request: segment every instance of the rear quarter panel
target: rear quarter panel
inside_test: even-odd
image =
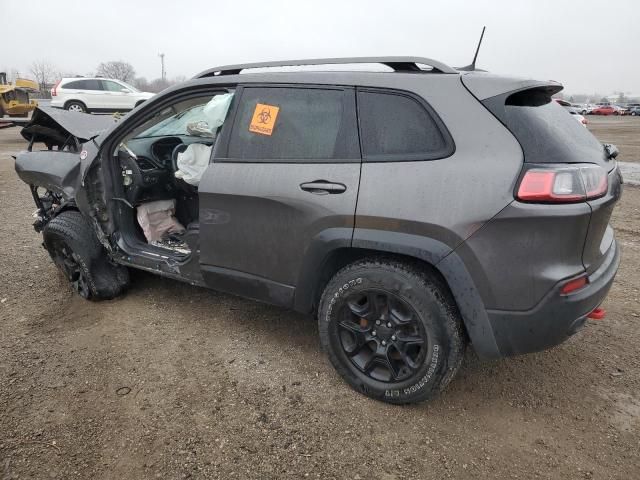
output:
[[[520,146],[510,132],[463,87],[459,76],[406,76],[399,79],[395,88],[413,92],[421,96],[433,107],[449,130],[455,144],[455,152],[447,158],[424,161],[363,163],[354,237],[354,246],[358,245],[360,228],[407,233],[422,236],[444,243],[451,251],[512,201],[514,185],[523,163],[523,156]]]

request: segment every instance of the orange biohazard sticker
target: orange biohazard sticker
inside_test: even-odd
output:
[[[279,111],[279,107],[265,104],[257,103],[251,122],[249,126],[249,131],[264,135],[272,135],[275,124]]]

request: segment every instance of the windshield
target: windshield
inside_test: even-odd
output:
[[[212,96],[210,95],[188,99],[168,107],[160,111],[133,132],[132,138],[143,138],[182,135],[214,137],[218,129],[224,121],[234,93],[222,93]]]
[[[149,137],[173,135],[188,135],[187,125],[191,123],[203,120],[203,114],[204,104],[198,105],[169,117],[141,132],[137,137]]]
[[[140,93],[141,91],[135,87],[125,82],[121,81],[119,81],[120,83],[128,88],[132,91],[135,92]]]

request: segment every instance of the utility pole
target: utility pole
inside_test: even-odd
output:
[[[158,56],[160,57],[161,61],[161,77],[164,82],[166,79],[165,65],[164,60],[165,54],[163,53],[159,53]]]

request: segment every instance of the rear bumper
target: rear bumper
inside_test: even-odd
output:
[[[564,281],[560,282],[532,309],[523,311],[486,310],[501,356],[515,355],[543,350],[562,342],[575,333],[585,324],[588,314],[602,303],[612,284],[620,262],[620,254],[618,245],[614,239],[600,267],[589,276],[589,285],[573,294],[564,296],[559,293]]]

